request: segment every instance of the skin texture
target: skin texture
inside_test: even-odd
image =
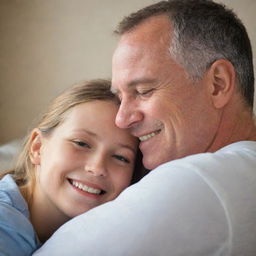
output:
[[[184,68],[171,58],[169,50],[172,34],[172,27],[168,18],[164,15],[160,15],[149,18],[131,30],[122,35],[113,56],[112,69],[112,91],[120,98],[121,104],[116,119],[117,126],[121,128],[128,128],[134,136],[139,137],[154,133],[157,134],[139,143],[143,156],[143,163],[146,168],[153,169],[162,163],[196,153],[207,152],[213,152],[226,145],[239,140],[255,138],[255,128],[250,115],[236,87],[236,80],[234,67],[229,61],[221,59],[216,61],[205,73],[201,80],[192,82]],[[245,121],[243,126],[239,119]]]
[[[52,231],[47,228],[54,230],[60,225],[69,219],[94,207],[116,198],[130,183],[133,171],[138,143],[137,139],[131,135],[127,130],[120,129],[116,127],[114,121],[118,107],[115,103],[104,101],[92,101],[75,106],[69,111],[66,116],[64,121],[48,135],[44,135],[38,130],[34,130],[34,139],[31,147],[32,157],[32,162],[36,165],[37,181],[34,193],[31,212],[32,216],[32,221],[42,242]],[[82,191],[71,184],[71,180],[77,181],[94,189],[104,190],[103,194],[94,194]],[[47,225],[45,225],[45,219],[47,215]]]

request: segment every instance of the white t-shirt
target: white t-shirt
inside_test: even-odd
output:
[[[66,256],[129,256],[169,256],[218,256],[256,256],[256,142],[248,141],[242,141],[228,146],[214,153],[204,153],[194,155],[166,163],[152,171],[138,183],[128,188],[115,200],[95,208],[73,219],[61,227],[34,255],[39,256],[59,255]]]

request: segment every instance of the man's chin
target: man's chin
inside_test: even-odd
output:
[[[154,156],[150,155],[147,157],[148,153],[145,157],[143,154],[143,158],[142,161],[145,168],[149,170],[152,170],[163,164],[173,160],[175,160],[175,158],[171,158],[166,155],[165,156],[157,155],[159,156],[155,155]]]
[[[156,168],[160,165],[162,164],[162,163],[153,159],[149,157],[149,158],[143,156],[143,161],[142,159],[144,167],[149,170],[152,170]]]

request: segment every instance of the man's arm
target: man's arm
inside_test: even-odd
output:
[[[223,252],[229,247],[229,229],[225,212],[218,198],[209,186],[193,169],[195,167],[179,160],[162,166],[153,171],[137,184],[128,188],[115,200],[93,209],[73,219],[61,227],[34,255],[38,256],[61,255],[65,256],[76,255],[107,255],[111,256],[130,255],[170,255],[188,255],[192,256],[205,255],[216,255],[216,251]]]

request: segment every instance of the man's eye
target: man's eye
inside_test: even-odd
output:
[[[150,95],[153,91],[155,89],[150,89],[146,90],[142,90],[137,92],[138,94],[143,96]]]
[[[113,155],[113,157],[120,161],[127,163],[130,163],[130,161],[126,158],[120,155]]]
[[[90,148],[90,145],[85,142],[81,141],[74,141],[74,143],[80,147],[85,147]]]

